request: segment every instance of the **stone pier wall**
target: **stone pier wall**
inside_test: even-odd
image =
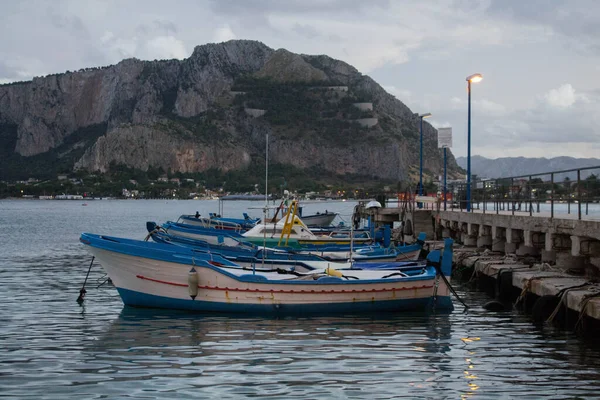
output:
[[[542,262],[554,264],[566,270],[600,276],[600,221],[554,218],[535,216],[524,216],[500,214],[485,214],[478,212],[439,211],[437,219],[442,236],[451,237],[463,244],[521,256],[539,256]]]

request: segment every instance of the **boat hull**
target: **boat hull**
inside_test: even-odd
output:
[[[440,283],[436,291],[435,273],[430,271],[425,278],[419,278],[355,281],[328,276],[317,280],[267,280],[263,274],[252,275],[252,271],[237,269],[225,271],[204,261],[194,260],[195,255],[183,254],[170,255],[176,262],[123,253],[91,246],[90,250],[109,275],[122,298],[124,304],[129,306],[187,310],[241,313],[274,313],[311,314],[348,312],[421,311],[435,309],[453,309],[447,286]],[[189,296],[188,275],[192,267],[198,272],[198,295],[193,299]],[[349,275],[357,275],[358,271],[343,271]]]
[[[314,304],[310,306],[303,304],[293,304],[269,302],[261,303],[246,303],[242,304],[236,303],[211,302],[200,300],[178,299],[118,288],[119,293],[125,305],[132,307],[145,308],[156,308],[202,312],[257,314],[313,315],[318,314],[336,314],[343,313],[347,314],[362,313],[396,312],[407,311],[423,311],[442,310],[451,311],[453,307],[450,297],[427,298],[401,299],[372,302],[347,302]]]
[[[326,227],[331,225],[331,224],[338,214],[329,212],[327,213],[310,215],[301,217],[303,222],[309,227]]]

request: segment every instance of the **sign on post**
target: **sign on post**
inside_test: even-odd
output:
[[[451,148],[452,146],[452,129],[453,128],[450,127],[446,128],[438,128],[438,148]]]

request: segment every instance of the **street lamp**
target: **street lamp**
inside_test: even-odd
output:
[[[423,196],[423,138],[423,119],[431,117],[431,113],[418,114],[420,122],[420,158],[419,181],[419,196]],[[422,203],[418,201],[418,208],[422,208]]]
[[[471,83],[479,83],[483,78],[481,73],[477,73],[469,76],[465,79],[468,83],[468,129],[467,160],[467,191],[466,195],[467,201],[466,208],[467,212],[471,212]]]

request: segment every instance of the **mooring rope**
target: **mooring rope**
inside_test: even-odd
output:
[[[86,275],[82,288],[80,289],[80,293],[76,301],[80,304],[84,302],[85,295],[87,292],[85,288],[93,263],[95,259],[95,256],[93,256]]]
[[[575,325],[575,329],[578,330],[582,328],[583,323],[583,319],[586,313],[586,309],[589,303],[592,299],[600,296],[600,291],[598,291],[584,296],[580,304],[581,311],[580,309],[579,317]]]
[[[546,321],[548,323],[552,323],[554,319],[560,310],[563,304],[567,307],[567,298],[570,291],[578,289],[582,289],[588,286],[593,285],[586,281],[585,283],[561,289],[556,295],[560,300],[557,306],[551,314]]]
[[[144,240],[144,241],[148,241],[151,236],[155,233],[159,232],[162,228],[163,230],[162,226],[158,226],[157,224],[157,227],[153,230],[148,233]]]
[[[536,280],[540,280],[554,278],[571,278],[570,276],[556,275],[554,276],[543,276],[535,277],[535,276],[528,279],[527,280],[523,286],[521,293],[517,299],[515,303],[515,307],[516,306],[524,299],[531,288],[532,282]]]

